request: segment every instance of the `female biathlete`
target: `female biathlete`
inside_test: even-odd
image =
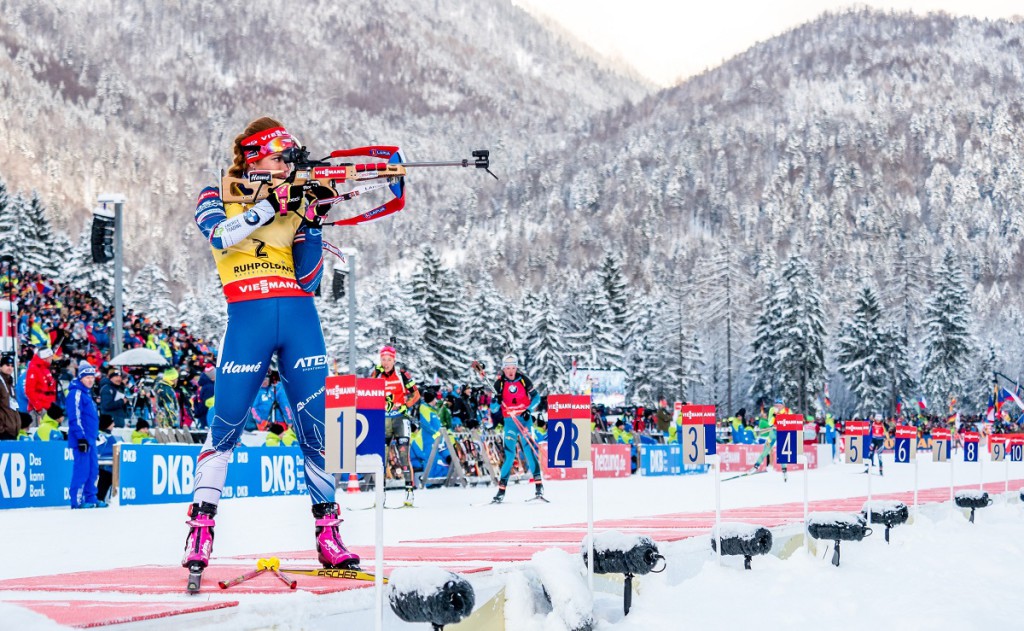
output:
[[[316,206],[317,216],[308,221],[300,214],[313,198],[326,199],[335,195],[331,189],[317,186],[305,192],[300,186],[280,186],[266,199],[254,204],[224,203],[218,188],[208,187],[200,193],[194,221],[210,243],[228,305],[228,323],[218,362],[210,431],[197,460],[194,493],[183,565],[190,570],[189,590],[198,590],[200,574],[207,565],[212,551],[214,520],[233,450],[241,436],[245,419],[275,352],[279,355],[280,376],[289,401],[297,403],[294,425],[304,457],[306,485],[312,502],[318,557],[326,568],[356,567],[360,558],[346,549],[338,532],[340,520],[333,476],[325,472],[324,449],[325,385],[327,370],[325,344],[312,293],[320,282],[323,270],[321,222],[329,206]],[[287,178],[292,169],[280,152],[299,144],[277,121],[264,117],[254,121],[233,141],[234,162],[228,173],[238,178],[253,170],[274,172],[276,178]]]

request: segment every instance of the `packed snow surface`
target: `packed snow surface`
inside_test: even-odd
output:
[[[504,587],[509,598],[507,616],[529,624],[513,628],[560,629],[592,612],[595,630],[705,628],[863,629],[873,611],[890,627],[903,630],[1020,628],[1020,614],[1013,607],[969,591],[933,607],[941,577],[955,577],[956,585],[1016,586],[1024,559],[1024,545],[1019,543],[1024,518],[1019,483],[993,495],[994,503],[974,525],[950,501],[911,508],[912,519],[888,545],[882,537],[869,537],[844,552],[841,568],[832,566],[827,544],[810,541],[810,550],[801,546],[802,524],[772,527],[776,548],[746,572],[739,557],[719,557],[709,549],[707,533],[674,543],[657,542],[667,564],[666,572],[637,577],[630,615],[622,613],[622,582],[597,576],[591,602],[581,556],[552,550],[524,563],[494,564],[493,572],[464,575],[474,586],[478,608]],[[186,530],[183,504],[72,511],[61,508],[0,511],[0,531],[8,533],[0,579],[152,564],[178,565]],[[385,511],[384,540],[389,545],[412,539],[460,536],[473,545],[474,534],[586,522],[586,481],[558,481],[545,485],[551,504],[524,503],[533,488],[512,484],[504,504],[477,506],[494,494],[490,487],[438,489],[418,492],[416,509]],[[127,628],[211,630],[240,629],[373,629],[374,589],[369,588],[322,596],[298,591],[269,595],[227,594],[241,605],[217,614],[172,618]],[[214,563],[227,556],[311,549],[315,535],[307,496],[226,499],[218,512]],[[596,520],[711,511],[716,507],[713,475],[596,479],[594,513]],[[802,473],[784,483],[781,474],[772,472],[722,484],[722,509],[800,503],[803,499]],[[831,465],[809,473],[809,499],[867,498],[867,479],[859,465]],[[372,505],[373,494],[341,495],[344,540],[351,545],[373,545],[374,511],[356,509]],[[885,477],[871,477],[873,496],[914,490],[914,467],[894,464],[889,456]],[[0,604],[4,628],[56,629],[48,620],[12,604]],[[920,488],[949,488],[950,466],[921,459]],[[983,472],[987,481],[1024,478],[1024,465],[987,463]],[[978,485],[983,474],[978,464],[956,462],[956,485]],[[387,609],[385,630],[421,629],[425,626],[402,622]],[[96,600],[153,600],[152,596],[105,593],[87,595]],[[4,600],[54,599],[52,594],[3,592]],[[198,597],[164,596],[158,599],[207,603],[220,595],[204,593]],[[559,583],[544,602],[544,587],[552,581]]]

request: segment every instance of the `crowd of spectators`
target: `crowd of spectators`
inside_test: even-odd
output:
[[[93,365],[100,376],[93,391],[101,415],[110,417],[114,428],[126,427],[143,420],[147,426],[204,429],[212,401],[217,347],[209,340],[192,335],[186,323],[169,324],[127,308],[122,321],[123,349],[146,347],[162,355],[167,367],[111,367],[113,307],[86,293],[36,273],[22,273],[15,269],[13,274],[0,276],[0,295],[17,303],[16,331],[20,341],[19,368],[14,376],[23,428],[59,426],[67,387],[81,361]],[[675,422],[666,400],[650,406],[592,406],[592,423],[597,442],[667,442],[674,438]],[[488,387],[458,384],[431,386],[440,423],[450,429],[490,428],[501,422],[498,414],[490,409],[491,397]],[[273,430],[276,437],[286,432],[294,416],[275,371],[271,371],[258,392],[246,430]],[[953,417],[915,414],[883,421],[890,436],[897,422],[917,426],[923,438],[936,426],[1014,434],[1022,429],[1007,413],[988,424],[982,416],[965,416],[957,423],[950,422]],[[768,430],[767,414],[747,414],[742,409],[734,416],[719,419],[718,439],[723,442],[761,441]],[[846,421],[826,415],[808,418],[824,437],[830,430],[842,435]],[[536,416],[544,418],[543,404]]]
[[[111,417],[114,428],[141,420],[154,426],[204,428],[215,377],[216,347],[207,340],[192,335],[186,324],[168,324],[130,309],[124,311],[122,350],[144,347],[160,353],[167,366],[112,366],[113,307],[86,293],[37,273],[14,271],[0,277],[0,296],[17,304],[15,325],[20,350],[16,383],[23,430],[59,420],[70,383],[82,361],[92,365],[101,377],[92,389],[100,414]]]

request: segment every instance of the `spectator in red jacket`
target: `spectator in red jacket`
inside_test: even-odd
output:
[[[50,368],[54,351],[45,347],[40,349],[30,361],[27,371],[25,389],[29,405],[29,413],[32,418],[32,425],[37,427],[39,421],[50,405],[56,401],[57,395],[57,385]]]

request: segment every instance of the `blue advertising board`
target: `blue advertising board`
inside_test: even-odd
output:
[[[0,441],[0,509],[70,505],[70,482],[73,463],[73,452],[66,442],[20,441]]]
[[[195,462],[201,448],[197,445],[167,445],[153,444],[139,445],[121,444],[119,460],[119,496],[121,505],[185,502],[191,502],[195,479]],[[304,459],[299,447],[250,447],[238,446],[232,453],[222,498],[301,494],[307,493],[304,472]]]
[[[682,446],[677,442],[669,444],[643,444],[639,445],[640,454],[638,471],[642,476],[682,475]]]

